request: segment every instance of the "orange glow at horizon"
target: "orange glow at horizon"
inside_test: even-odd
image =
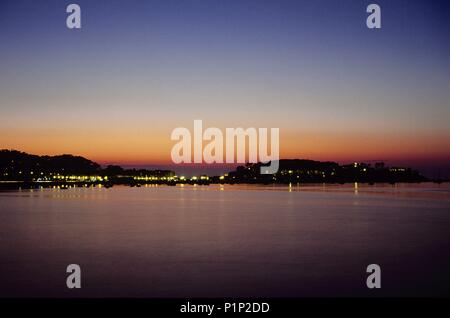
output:
[[[68,129],[58,132],[44,129],[37,131],[2,131],[0,138],[0,148],[13,149],[39,155],[49,155],[70,154],[82,156],[101,164],[137,165],[156,164],[172,164],[170,153],[175,141],[170,141],[170,130],[153,129],[148,127],[130,132],[120,129],[89,130],[72,132]],[[444,161],[450,158],[450,139],[444,135],[420,135],[398,134],[394,136],[387,134],[378,133],[334,132],[292,131],[285,133],[280,129],[280,159],[293,158],[343,162],[376,160],[399,161],[403,160],[420,161]]]

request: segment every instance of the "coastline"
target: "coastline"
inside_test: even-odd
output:
[[[293,187],[297,186],[312,187],[321,187],[325,185],[331,185],[340,186],[349,185],[353,187],[356,184],[362,185],[370,187],[375,187],[381,185],[389,185],[393,186],[403,184],[407,185],[420,184],[431,184],[442,185],[449,184],[450,180],[441,180],[413,181],[407,182],[403,181],[393,182],[363,182],[359,181],[345,182],[299,182],[295,183],[277,182],[270,183],[254,182],[216,182],[212,181],[196,182],[191,181],[183,182],[159,181],[145,182],[103,182],[99,181],[93,182],[64,182],[60,181],[50,182],[20,181],[0,181],[0,191],[9,190],[34,189],[46,189],[55,188],[63,190],[73,188],[90,188],[94,187],[111,188],[115,186],[119,186],[136,187],[158,185],[169,186],[182,186],[186,185],[195,186],[224,185],[240,185],[263,186],[280,186]]]

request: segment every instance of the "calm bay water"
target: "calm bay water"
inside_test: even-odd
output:
[[[415,296],[450,295],[450,185],[442,184],[361,186],[350,185],[276,186],[158,186],[135,188],[128,187],[25,190],[0,193],[0,296],[57,297],[141,297],[250,296]],[[80,264],[82,271],[82,289],[67,290],[65,268],[70,263]],[[382,289],[369,291],[366,286],[366,265],[378,263],[382,270]]]

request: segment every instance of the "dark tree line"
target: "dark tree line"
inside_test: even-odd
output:
[[[286,159],[279,160],[279,168],[278,172],[272,175],[268,175],[260,174],[260,168],[265,164],[259,163],[236,167],[238,168],[234,171],[229,173],[224,181],[228,182],[243,183],[298,183],[321,183],[325,182],[330,183],[363,182],[369,183],[382,182],[422,182],[428,180],[418,172],[410,168],[398,167],[387,167],[381,162],[377,163],[373,166],[365,163],[355,163],[347,165],[340,165],[335,162],[324,162],[309,160],[294,159],[290,160]]]
[[[147,175],[160,176],[167,176],[175,174],[171,171],[163,170],[129,169],[124,169],[119,166],[109,166],[104,169],[97,163],[80,156],[75,156],[66,154],[55,156],[41,156],[28,154],[24,152],[20,152],[15,150],[0,150],[0,180],[24,180],[28,181],[43,177],[47,177],[55,175],[85,175],[90,176],[94,175],[105,176],[117,176],[121,175],[128,176],[143,176]]]

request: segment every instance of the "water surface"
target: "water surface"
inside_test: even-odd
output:
[[[96,188],[48,189],[0,192],[0,296],[55,297],[150,297],[243,296],[247,297],[276,296],[441,296],[450,294],[449,286],[450,189],[449,184],[394,185],[348,185],[257,186],[253,185],[165,186]],[[369,291],[365,286],[367,264],[378,263],[382,269],[382,289]],[[67,290],[65,268],[70,263],[80,264],[82,271],[82,289]]]

